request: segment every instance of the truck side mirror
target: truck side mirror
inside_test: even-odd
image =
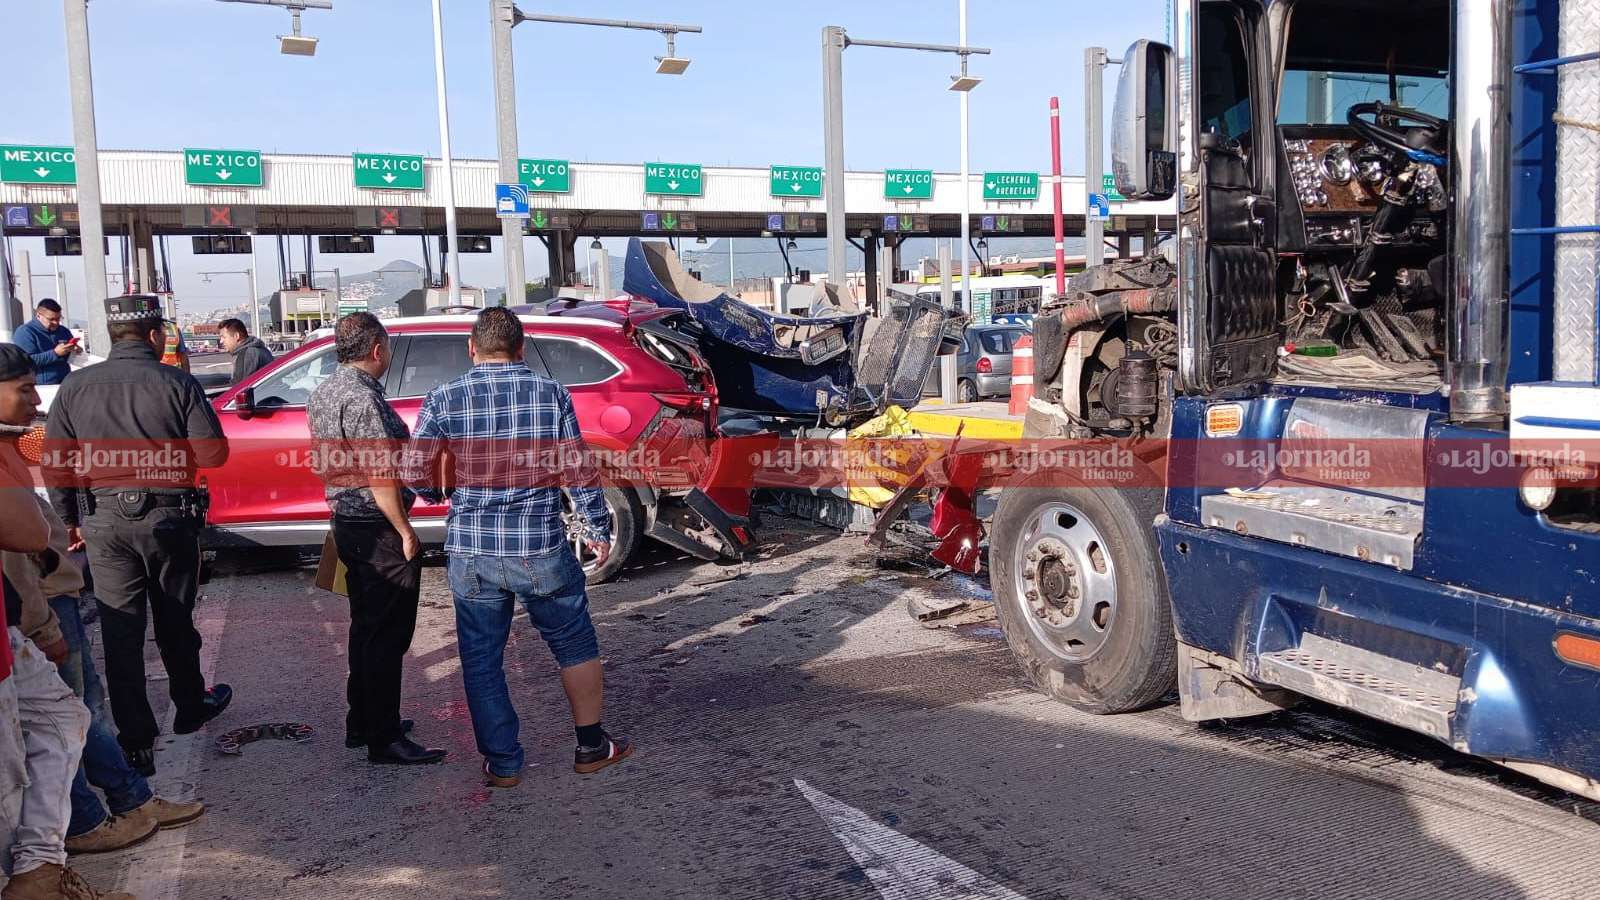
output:
[[[1178,140],[1175,60],[1171,48],[1158,42],[1139,40],[1130,46],[1123,58],[1111,125],[1112,174],[1119,193],[1131,200],[1165,200],[1172,196],[1176,187],[1177,151]]]
[[[242,420],[252,417],[256,410],[254,391],[253,387],[245,387],[235,395],[233,402],[235,411]]]

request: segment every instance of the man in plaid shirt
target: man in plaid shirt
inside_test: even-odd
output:
[[[619,761],[633,752],[627,739],[611,736],[602,728],[603,676],[596,634],[588,610],[584,572],[570,544],[563,518],[562,487],[566,487],[583,520],[585,542],[601,563],[608,554],[611,520],[598,479],[584,447],[569,393],[558,383],[533,373],[523,361],[524,332],[520,319],[504,307],[480,311],[468,341],[474,368],[428,394],[418,418],[407,463],[407,479],[428,495],[452,484],[447,531],[448,577],[454,599],[464,686],[488,785],[507,788],[518,784],[525,757],[518,738],[519,722],[508,692],[502,660],[516,603],[520,601],[557,660],[577,733],[574,770],[587,775]],[[451,471],[443,480],[430,476],[444,467]]]

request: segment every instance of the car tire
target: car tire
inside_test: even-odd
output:
[[[958,402],[965,403],[975,402],[979,399],[979,395],[976,385],[970,379],[961,379],[958,383],[957,398]]]
[[[1154,705],[1176,689],[1176,645],[1170,604],[1150,527],[1120,490],[1049,486],[1034,482],[1004,489],[995,515],[990,544],[990,568],[998,619],[1013,654],[1030,679],[1044,694],[1095,715],[1128,712]]]
[[[587,584],[600,584],[613,579],[624,567],[641,541],[643,535],[644,511],[636,492],[622,488],[607,486],[604,491],[607,506],[612,518],[612,540],[610,554],[602,565],[595,567],[580,553],[579,558],[584,567]]]

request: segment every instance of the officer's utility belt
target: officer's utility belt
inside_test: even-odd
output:
[[[133,521],[141,520],[152,510],[162,508],[177,508],[198,521],[203,521],[209,502],[205,492],[197,490],[174,493],[158,493],[142,489],[130,489],[118,491],[93,492],[86,495],[87,514],[93,515],[99,508],[103,508],[126,520]]]

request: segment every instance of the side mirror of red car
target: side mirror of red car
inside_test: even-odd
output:
[[[233,401],[234,409],[241,419],[246,419],[252,417],[256,410],[254,392],[253,387],[246,387],[236,394]]]

